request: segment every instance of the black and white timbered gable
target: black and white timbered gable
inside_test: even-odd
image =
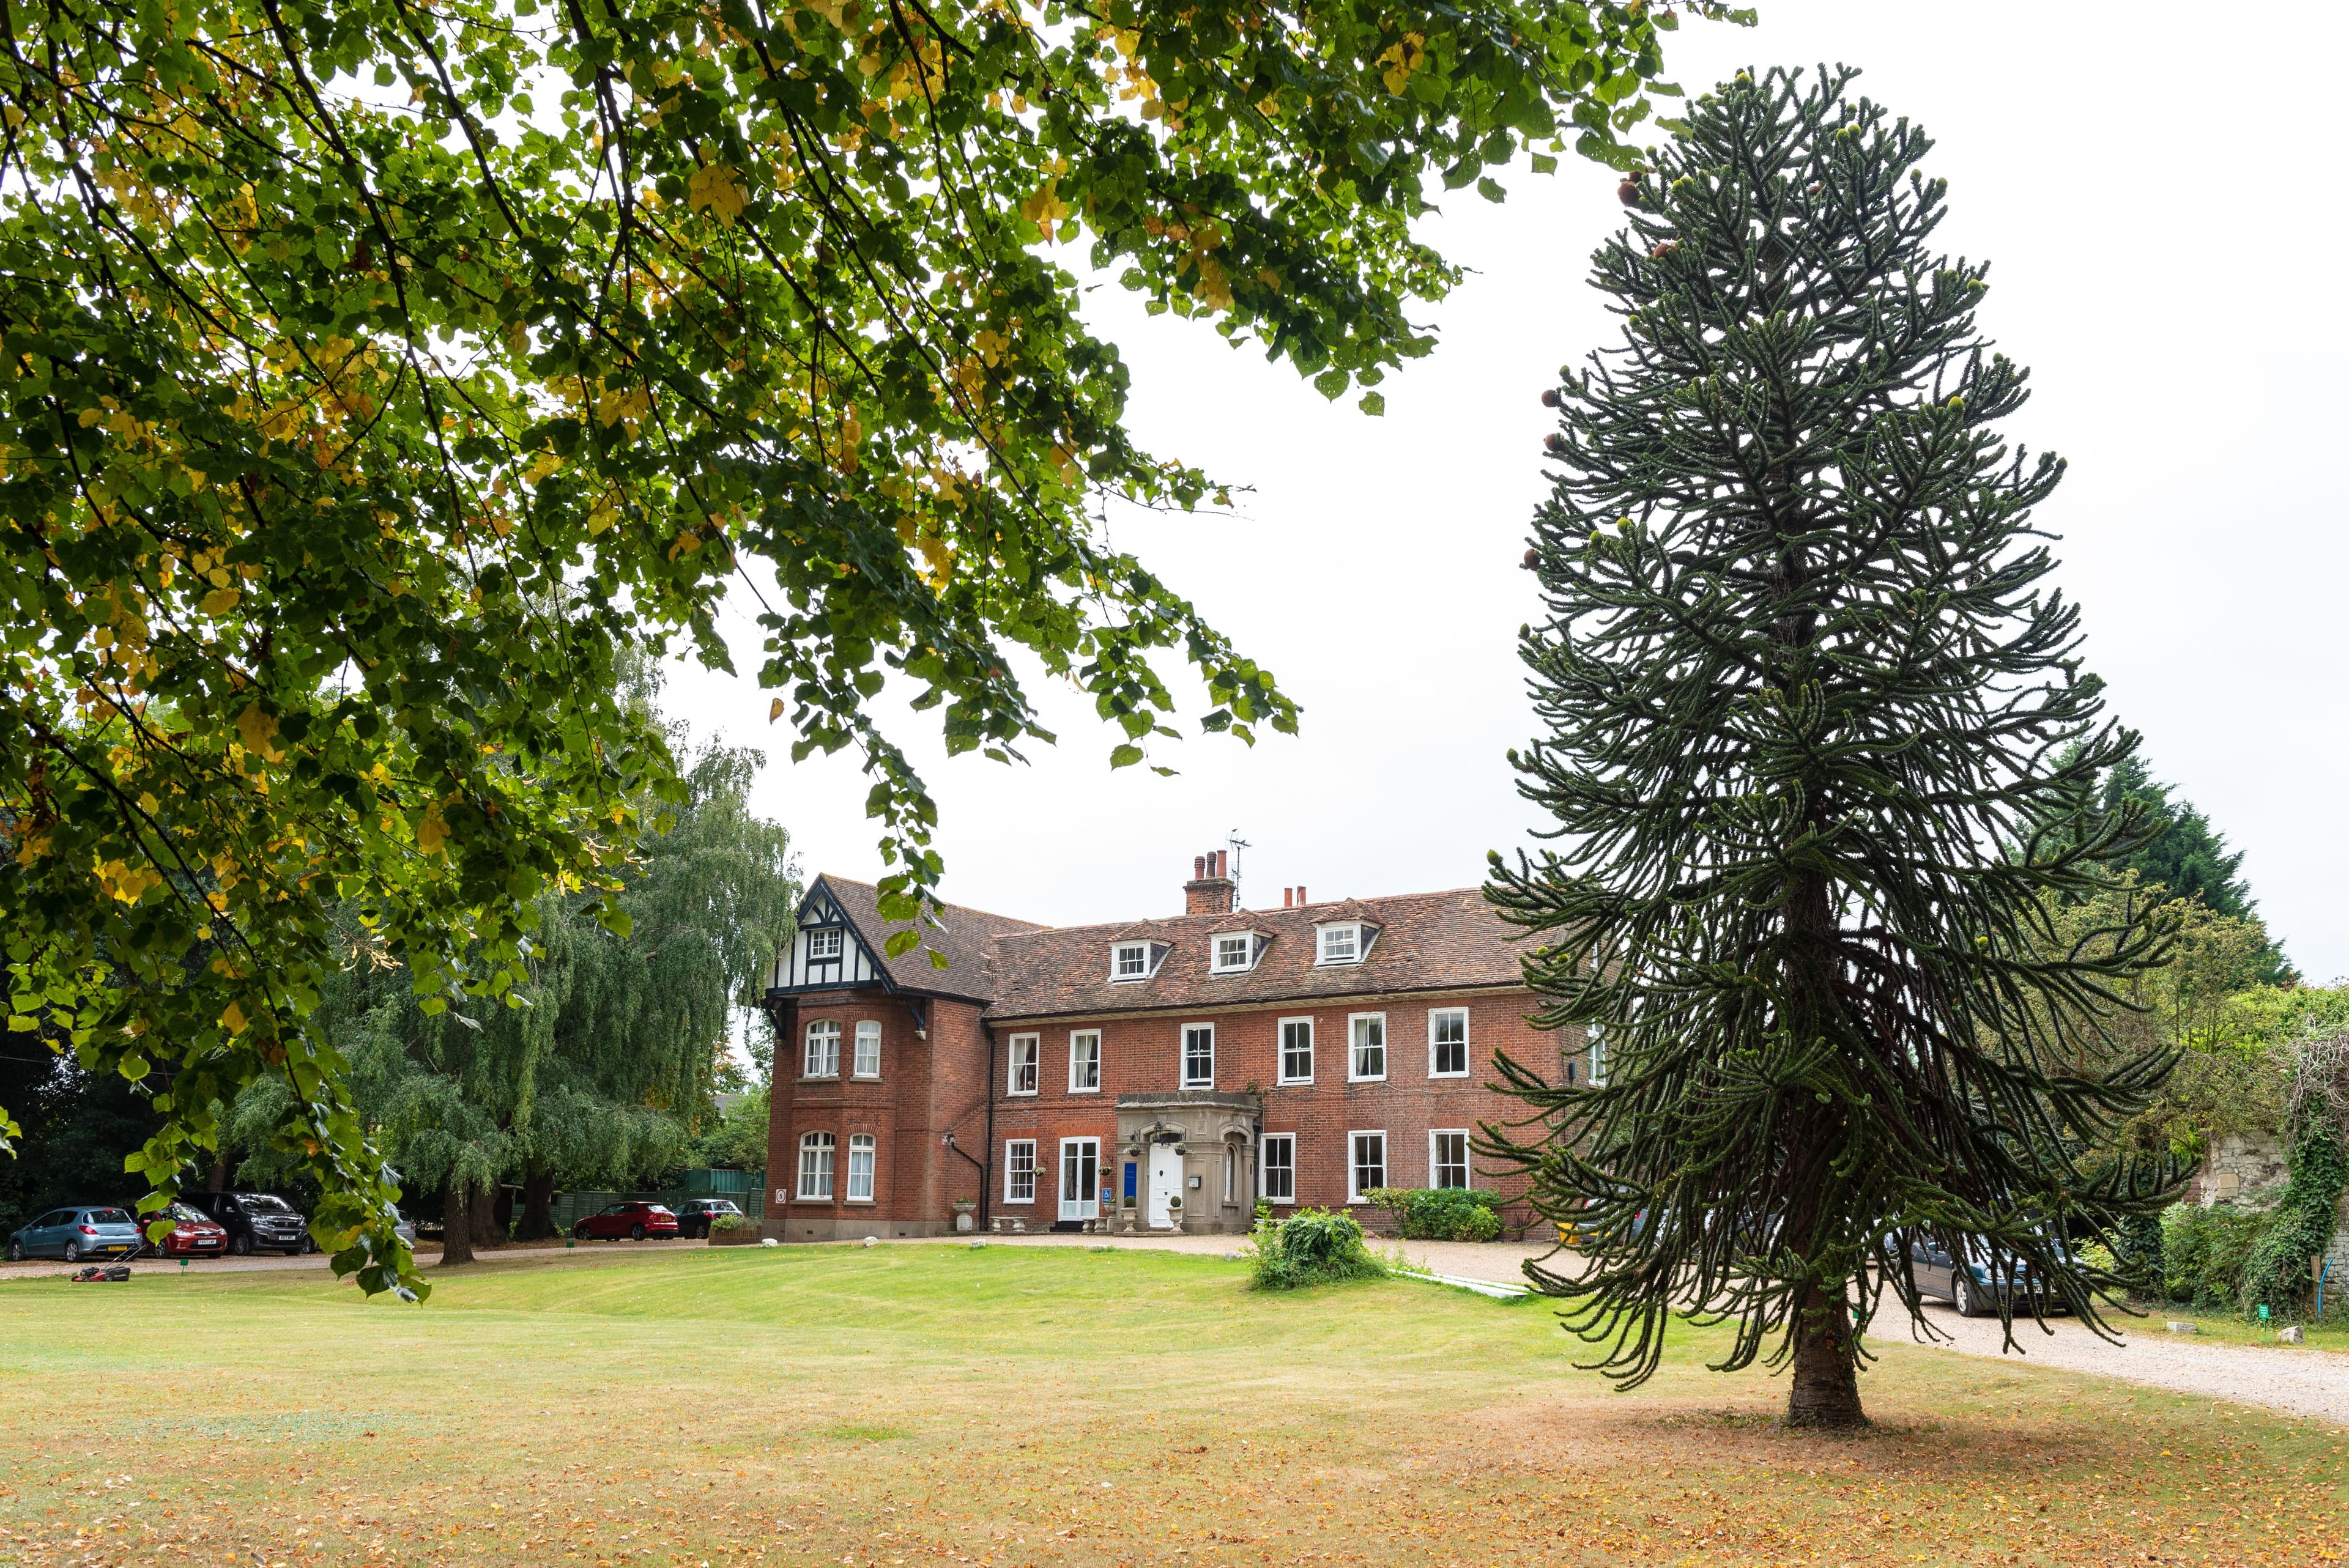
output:
[[[771,995],[865,985],[892,985],[887,972],[870,950],[827,883],[820,877],[798,910],[796,931],[791,944],[779,955],[770,988]]]

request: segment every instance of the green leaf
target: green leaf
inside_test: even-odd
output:
[[[1140,747],[1130,744],[1121,744],[1112,749],[1110,759],[1112,769],[1117,769],[1132,766],[1143,761],[1144,754]]]
[[[1381,417],[1385,411],[1385,401],[1381,393],[1371,391],[1363,394],[1357,404],[1362,413],[1373,417]]]
[[[1334,400],[1344,393],[1350,386],[1350,378],[1343,369],[1332,368],[1324,371],[1314,378],[1312,385],[1325,398]]]
[[[1506,201],[1506,192],[1497,182],[1488,177],[1478,179],[1477,192],[1489,201],[1498,203]]]

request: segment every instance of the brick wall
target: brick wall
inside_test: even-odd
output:
[[[936,1233],[950,1224],[949,1199],[978,1194],[979,1172],[943,1146],[942,1134],[951,1126],[970,1153],[982,1159],[986,1037],[973,1004],[933,1000],[927,1006],[928,1039],[917,1033],[917,1016],[907,1004],[874,988],[805,994],[785,1002],[779,1021],[779,1049],[771,1102],[766,1234],[794,1241]],[[829,1201],[798,1196],[802,1137],[826,1131],[834,1138],[833,1192]],[[807,1029],[821,1020],[840,1025],[839,1071],[836,1077],[809,1078],[804,1074]],[[848,1198],[852,1139],[862,1134],[874,1139],[874,1195],[870,1202]],[[863,1021],[880,1024],[880,1071],[868,1078],[854,1075],[855,1026]]]
[[[997,1207],[1048,1224],[1057,1214],[1060,1140],[1068,1137],[1101,1139],[1105,1189],[1120,1179],[1115,1105],[1121,1095],[1184,1088],[1184,1028],[1194,1024],[1215,1026],[1214,1089],[1263,1093],[1265,1133],[1296,1135],[1296,1205],[1340,1207],[1348,1203],[1350,1135],[1360,1130],[1386,1134],[1389,1187],[1430,1185],[1429,1133],[1435,1130],[1475,1130],[1480,1120],[1514,1121],[1524,1115],[1523,1103],[1491,1090],[1493,1054],[1499,1050],[1545,1074],[1557,1074],[1562,1041],[1579,1052],[1578,1030],[1546,1035],[1526,1023],[1530,994],[1514,990],[1465,996],[1352,999],[1333,1006],[1307,1005],[1149,1016],[1060,1020],[1039,1026],[996,1026],[998,1107],[994,1152]],[[1469,1012],[1469,1075],[1440,1078],[1430,1074],[1430,1011],[1464,1007]],[[1384,1014],[1387,1063],[1384,1081],[1353,1081],[1349,1074],[1352,1015]],[[1039,1173],[1034,1204],[1002,1207],[1004,1145],[1013,1139],[1037,1141]],[[1311,1084],[1281,1084],[1279,1064],[1280,1024],[1296,1017],[1312,1019],[1315,1059]],[[1102,1084],[1098,1093],[1071,1091],[1071,1035],[1095,1029],[1102,1033]],[[1033,1034],[1040,1044],[1040,1088],[1033,1098],[1006,1094],[1012,1037]],[[1472,1184],[1516,1195],[1524,1183],[1479,1170]]]

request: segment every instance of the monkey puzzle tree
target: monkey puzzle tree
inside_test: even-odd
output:
[[[1486,1129],[1486,1150],[1530,1171],[1538,1204],[1584,1234],[1581,1271],[1539,1274],[1612,1373],[1633,1383],[1654,1370],[1669,1315],[1690,1307],[1736,1325],[1723,1367],[1792,1361],[1791,1419],[1815,1425],[1859,1424],[1860,1336],[1889,1290],[1914,1315],[1910,1243],[1929,1240],[1980,1261],[2003,1316],[2064,1305],[2093,1326],[2108,1277],[2079,1263],[2062,1237],[2160,1205],[2175,1178],[2164,1161],[2084,1156],[2167,1072],[2168,1052],[2116,1053],[2104,1027],[2116,985],[2160,957],[2163,933],[2135,914],[2076,951],[2046,951],[2047,900],[2098,887],[2105,861],[2139,831],[2134,813],[2095,816],[2080,786],[2133,749],[2078,668],[2076,614],[2045,581],[2054,562],[2030,517],[2061,478],[2060,461],[2009,450],[1994,428],[2024,400],[2024,371],[1990,350],[1974,325],[1986,269],[1930,253],[1944,189],[1917,169],[1931,144],[1919,129],[1846,93],[1855,72],[1738,77],[1699,101],[1651,170],[1625,181],[1630,223],[1597,253],[1595,280],[1624,316],[1624,339],[1543,397],[1559,410],[1553,497],[1537,512],[1534,552],[1548,618],[1522,635],[1544,736],[1513,759],[1563,847],[1493,863],[1489,897],[1537,943],[1524,963],[1546,1026],[1596,1026],[1609,1045],[1604,1082],[1562,1085],[1513,1060],[1501,1069],[1535,1113],[1523,1129]],[[2062,834],[2034,830],[2071,801]]]

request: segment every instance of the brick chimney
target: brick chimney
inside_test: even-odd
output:
[[[1236,885],[1227,873],[1227,851],[1216,851],[1195,858],[1193,878],[1184,884],[1186,915],[1229,913],[1236,906]]]

